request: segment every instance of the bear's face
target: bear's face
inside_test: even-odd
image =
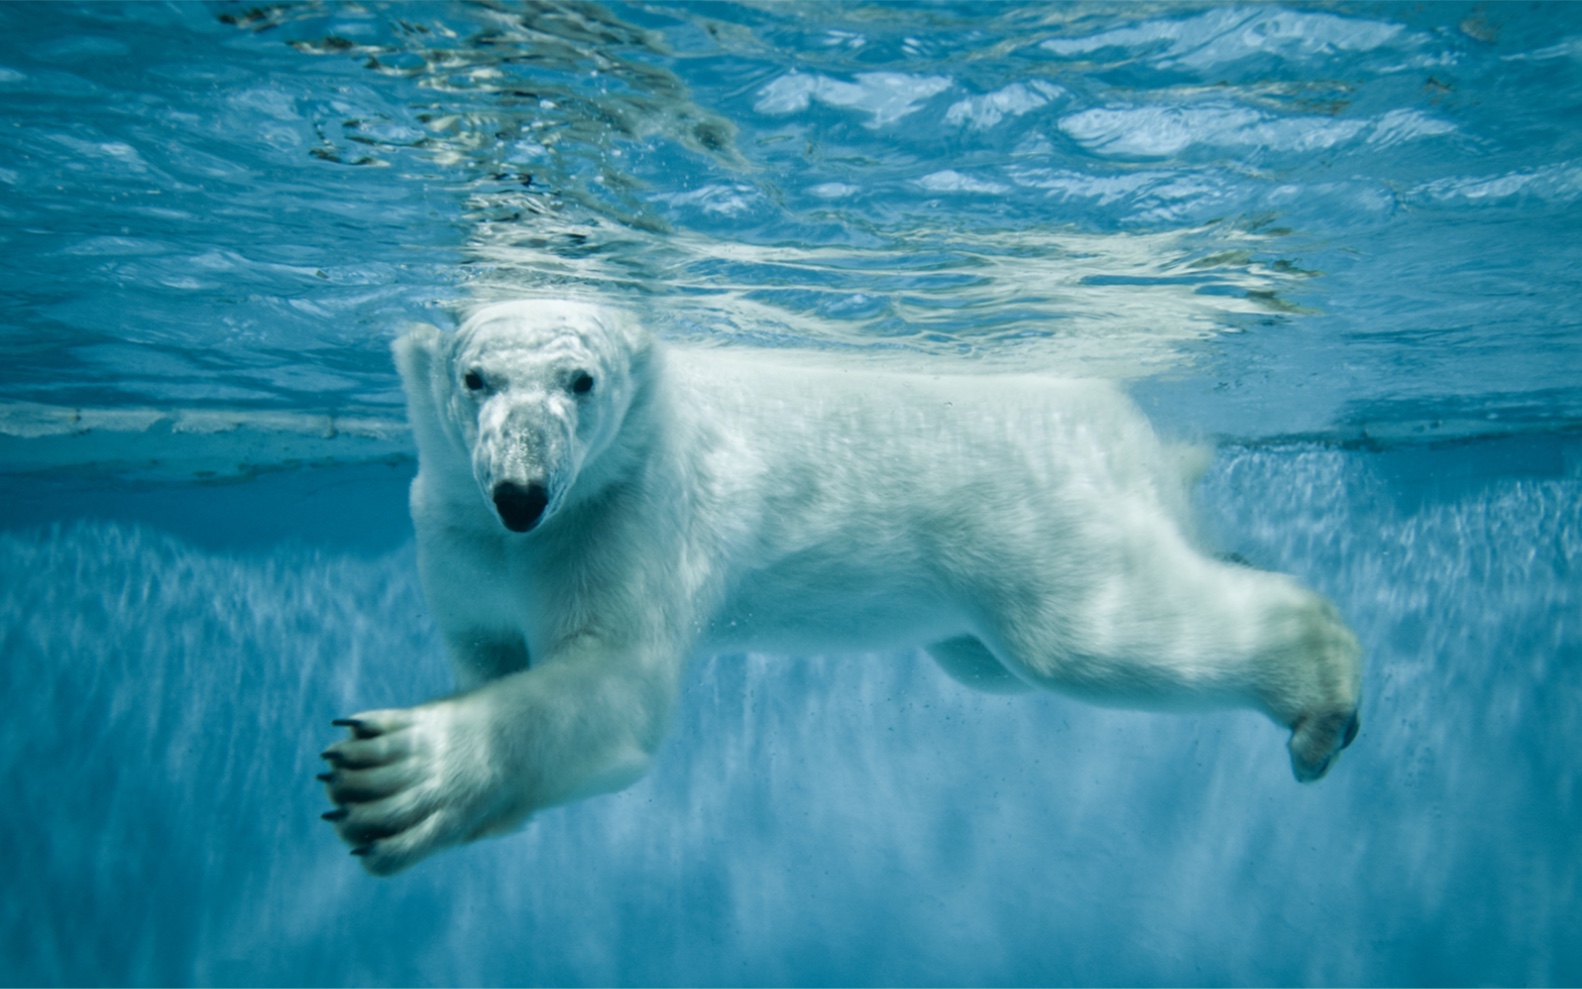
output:
[[[456,334],[436,372],[448,376],[440,392],[449,396],[445,409],[470,455],[474,477],[484,497],[506,528],[526,533],[553,516],[574,496],[579,478],[615,440],[638,388],[634,373],[647,351],[647,337],[621,313],[586,304],[529,300],[489,306],[473,315]]]

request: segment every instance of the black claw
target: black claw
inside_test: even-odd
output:
[[[365,845],[351,849],[350,854],[354,856],[365,857],[372,854],[374,850],[372,845]]]
[[[343,820],[349,815],[349,811],[345,808],[338,808],[321,814],[321,819],[332,822]]]
[[[332,725],[350,729],[356,738],[361,739],[373,738],[382,733],[378,728],[360,719],[351,718],[333,719]]]
[[[319,754],[320,758],[329,762],[337,768],[343,767],[346,763],[344,756],[337,752],[327,750]]]
[[[333,781],[334,777],[333,773],[319,773],[315,778],[320,781],[325,783],[329,783]]]

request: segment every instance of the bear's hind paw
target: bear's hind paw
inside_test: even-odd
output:
[[[1360,729],[1359,711],[1355,708],[1348,712],[1338,712],[1303,719],[1294,727],[1288,744],[1293,774],[1299,782],[1308,783],[1321,779],[1332,766],[1339,753],[1353,742]]]

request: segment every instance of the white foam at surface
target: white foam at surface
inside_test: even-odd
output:
[[[804,111],[815,101],[837,108],[858,110],[870,114],[869,126],[876,128],[892,124],[920,109],[922,103],[953,85],[950,77],[888,72],[868,72],[855,74],[853,83],[818,74],[793,71],[770,82],[760,90],[754,108],[757,112],[772,115],[792,114]]]
[[[1288,59],[1303,59],[1343,52],[1369,52],[1389,46],[1412,48],[1419,42],[1400,25],[1324,13],[1286,10],[1275,7],[1226,6],[1183,18],[1161,18],[1084,37],[1050,39],[1042,42],[1041,49],[1062,57],[1099,54],[1107,49],[1119,49],[1131,54],[1156,49],[1144,58],[1162,67],[1209,69],[1261,54],[1278,55]]]

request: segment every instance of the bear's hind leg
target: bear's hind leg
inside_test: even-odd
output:
[[[1339,752],[1351,744],[1360,729],[1360,645],[1331,603],[1315,593],[1296,587],[1302,597],[1294,607],[1279,609],[1271,620],[1270,637],[1278,644],[1262,659],[1265,704],[1272,716],[1293,729],[1288,745],[1293,773],[1303,783],[1323,778]]]
[[[1064,594],[1030,592],[997,594],[996,599],[1013,603],[990,616],[981,637],[1005,663],[1031,682],[1101,703],[1148,708],[1242,705],[1259,708],[1292,732],[1288,745],[1294,776],[1303,783],[1321,778],[1357,733],[1360,692],[1360,646],[1330,602],[1283,575],[1209,559],[1178,543],[1172,550],[1144,559],[1143,565],[1117,569]]]

